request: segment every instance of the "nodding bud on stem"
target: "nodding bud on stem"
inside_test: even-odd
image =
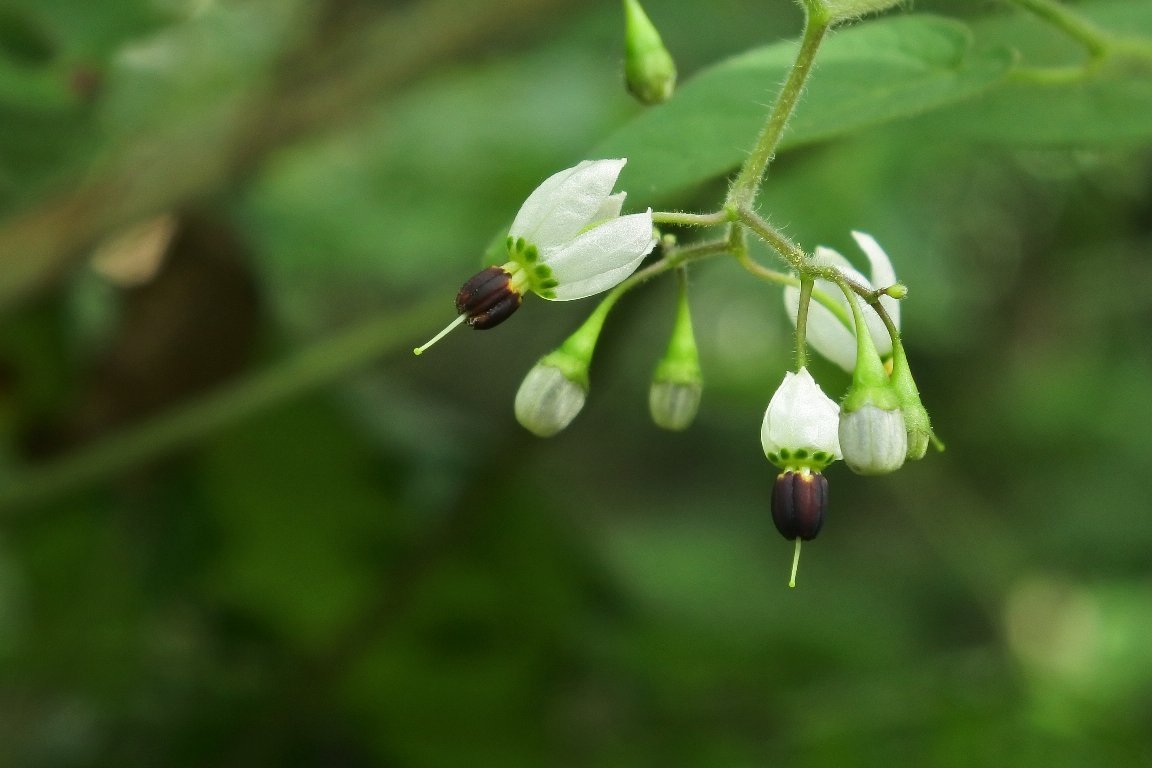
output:
[[[861,311],[858,300],[845,285],[841,285],[852,309],[858,346],[852,383],[842,402],[838,434],[844,461],[856,474],[867,475],[885,474],[894,471],[903,465],[907,452],[907,437],[900,401],[890,382]]]
[[[625,74],[628,90],[642,103],[648,105],[661,103],[668,100],[674,91],[677,74],[674,60],[665,47],[658,32],[637,0],[623,0],[625,19]]]
[[[673,431],[680,431],[689,427],[697,414],[703,390],[703,381],[687,297],[686,278],[681,274],[679,281],[679,297],[675,325],[667,348],[654,373],[649,393],[649,405],[651,417],[658,427]]]
[[[891,382],[900,402],[907,438],[907,448],[906,459],[919,460],[925,455],[929,444],[934,438],[928,413],[921,401],[918,389],[912,376],[905,352],[901,342],[897,337],[894,341]]]

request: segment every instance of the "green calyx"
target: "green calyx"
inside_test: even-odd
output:
[[[867,405],[872,405],[884,411],[900,410],[901,403],[885,369],[863,316],[857,299],[846,285],[841,285],[852,311],[857,343],[856,363],[853,372],[852,383],[841,404],[842,412],[851,413]]]
[[[542,297],[548,299],[555,299],[555,289],[559,283],[554,277],[551,268],[540,261],[539,251],[536,246],[526,241],[523,237],[515,238],[508,236],[506,240],[506,248],[510,262],[503,267],[516,276],[516,272],[509,268],[509,264],[513,264],[520,268],[528,288]]]
[[[567,342],[565,344],[541,358],[537,364],[558,369],[565,378],[581,387],[585,391],[589,390],[590,383],[589,376],[590,356],[584,357],[569,350]]]
[[[625,75],[627,88],[641,103],[649,105],[661,103],[669,99],[674,91],[677,74],[674,60],[666,48],[657,30],[637,0],[623,0],[625,19]]]
[[[929,442],[934,442],[941,451],[943,445],[932,432],[929,414],[922,404],[918,389],[912,376],[905,352],[899,337],[893,337],[893,350],[891,384],[900,402],[908,438],[907,459],[918,460],[925,456]]]
[[[702,385],[702,378],[697,345],[695,339],[687,293],[685,279],[680,276],[676,320],[664,355],[658,364],[653,376],[653,382],[666,382]]]
[[[587,392],[589,385],[589,370],[597,342],[605,320],[612,306],[611,302],[602,302],[576,331],[572,334],[555,350],[540,360],[540,364],[555,367],[569,380],[579,385]]]

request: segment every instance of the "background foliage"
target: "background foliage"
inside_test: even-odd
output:
[[[0,748],[3,765],[559,766],[1152,765],[1152,577],[1149,572],[1152,361],[1152,80],[1146,65],[1105,68],[1077,84],[1031,82],[1020,67],[1078,65],[1082,53],[1057,32],[998,3],[925,2],[834,35],[764,192],[761,208],[806,248],[822,242],[851,254],[850,228],[868,230],[884,244],[911,290],[903,309],[909,356],[947,451],[878,480],[832,469],[830,520],[805,552],[798,590],[785,588],[791,550],[768,521],[772,470],[756,442],[762,412],[792,353],[780,295],[721,260],[692,271],[692,297],[707,386],[699,421],[686,434],[661,434],[646,418],[646,386],[673,320],[668,281],[636,291],[609,321],[586,410],[560,438],[540,442],[514,424],[510,404],[520,377],[579,322],[591,305],[532,302],[496,333],[458,333],[417,361],[407,351],[450,318],[453,292],[527,193],[545,176],[584,157],[628,154],[631,204],[713,208],[783,74],[800,12],[785,0],[647,1],[687,82],[672,103],[643,113],[620,88],[618,3],[545,0],[308,3],[303,0],[7,0],[0,8]],[[1144,0],[1078,3],[1104,27],[1152,37],[1152,11]],[[161,214],[176,228],[156,276],[125,276],[158,250],[116,236]],[[836,392],[847,380],[825,365],[816,373]]]

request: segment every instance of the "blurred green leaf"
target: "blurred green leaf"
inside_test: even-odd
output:
[[[1079,61],[1055,58],[1051,52],[1067,46],[1051,40],[1053,32],[1026,15],[981,21],[975,28],[979,40],[1010,41],[1024,53],[1024,63],[1073,67],[1064,73],[1077,79],[1019,77],[959,108],[951,109],[933,119],[932,123],[979,139],[1020,144],[1072,146],[1131,144],[1152,138],[1152,59],[1147,48],[1143,57],[1118,55],[1109,58],[1079,76]],[[1152,35],[1152,3],[1112,2],[1080,4],[1076,9],[1097,22],[1103,28],[1125,35]]]
[[[867,126],[903,118],[969,99],[1001,81],[1010,69],[1012,55],[1004,49],[973,50],[969,28],[958,22],[932,17],[906,17],[865,24],[832,37],[821,52],[811,84],[782,141],[783,149],[842,135]],[[670,102],[642,113],[591,152],[593,157],[629,157],[620,185],[634,194],[665,196],[728,172],[741,164],[768,111],[763,103],[785,77],[796,52],[795,42],[770,45],[727,60],[689,81]]]

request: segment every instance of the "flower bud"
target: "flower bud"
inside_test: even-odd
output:
[[[932,432],[929,415],[922,404],[917,387],[913,379],[902,343],[897,338],[894,342],[891,383],[900,401],[907,437],[907,459],[916,460],[922,459],[932,438]]]
[[[786,540],[802,539],[806,541],[814,539],[821,529],[827,508],[828,494],[828,483],[822,473],[804,470],[797,472],[789,470],[778,475],[774,484],[771,507],[774,525]]]
[[[859,306],[859,300],[844,287],[854,317],[857,342],[857,352],[852,383],[841,404],[838,434],[840,447],[845,462],[856,474],[869,475],[884,474],[902,467],[908,449],[906,432],[900,401],[889,380]]]
[[[684,430],[692,423],[698,410],[703,390],[702,377],[687,297],[686,282],[682,273],[679,280],[679,295],[676,320],[665,354],[656,368],[649,392],[649,408],[653,421],[662,428],[674,431]]]
[[[677,73],[674,61],[664,45],[658,32],[637,0],[623,0],[625,19],[625,74],[627,89],[642,103],[648,105],[661,103],[669,99],[674,91]]]
[[[550,437],[565,429],[580,411],[584,405],[588,388],[587,369],[560,348],[541,359],[528,373],[516,394],[514,408],[516,417],[520,424],[538,437]]]
[[[703,389],[701,382],[680,382],[669,380],[654,380],[649,391],[649,405],[651,417],[656,425],[669,431],[681,431],[687,429],[692,423],[698,411]]]
[[[845,409],[841,415],[839,427],[839,439],[844,461],[852,471],[862,475],[872,475],[885,474],[899,469],[904,462],[908,449],[907,434],[902,413],[899,407],[888,409],[869,403],[851,411]]]
[[[557,349],[542,358],[529,372],[521,384],[515,399],[514,408],[517,420],[529,431],[541,437],[550,437],[565,429],[583,407],[589,387],[589,371],[597,340],[614,302],[608,300],[601,303],[577,330]]]

